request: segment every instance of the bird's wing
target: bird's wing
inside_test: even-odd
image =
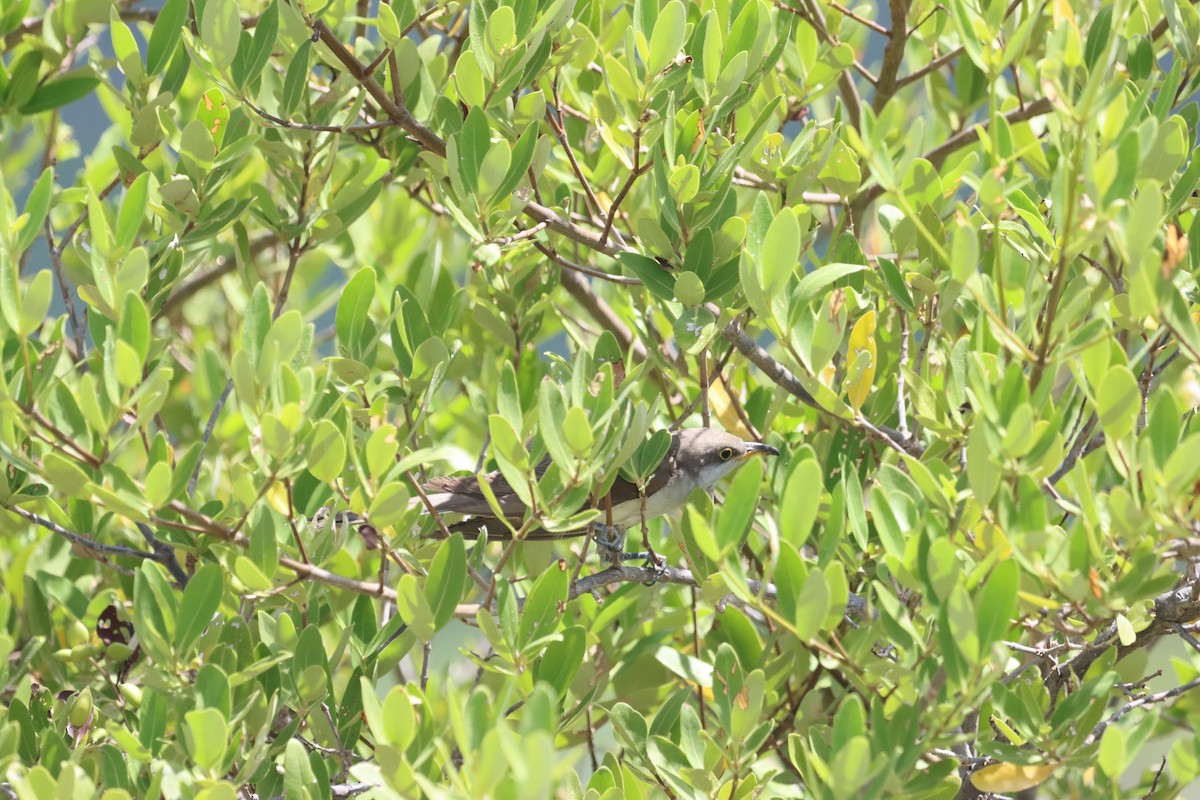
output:
[[[511,530],[495,517],[484,517],[480,516],[454,524],[448,527],[451,532],[460,532],[465,539],[472,540],[479,538],[481,531],[486,531],[489,541],[508,541],[512,539]],[[579,537],[587,534],[587,528],[583,528],[564,532],[551,532],[541,529],[531,531],[524,537],[524,541],[547,541]],[[522,522],[520,518],[508,519],[514,528],[519,528]]]
[[[677,459],[679,447],[679,436],[672,436],[672,442],[662,461],[655,470],[651,479],[646,486],[645,492],[648,497],[664,488],[678,468]],[[615,507],[627,501],[635,501],[639,499],[639,494],[636,484],[622,477],[618,477],[612,486],[610,492],[612,506]],[[601,500],[599,507],[601,511],[605,511],[605,500]],[[599,520],[604,521],[602,515]]]
[[[487,531],[489,539],[500,541],[512,538],[509,529],[498,519],[480,490],[476,476],[433,477],[423,487],[433,508],[438,512],[471,515],[471,519],[450,526],[450,531],[461,531],[465,538],[477,538],[480,528]],[[525,515],[526,507],[500,472],[496,471],[484,476],[492,490],[503,514],[514,527],[519,527]],[[646,487],[646,494],[651,495],[664,488],[678,468],[679,436],[674,436],[668,451]],[[639,500],[637,485],[618,476],[610,490],[611,504],[615,507],[625,502]],[[526,538],[530,540],[551,540],[581,536],[587,533],[585,529],[565,532],[531,531]],[[535,473],[540,479],[551,461],[548,456],[536,466]],[[606,501],[602,500],[598,506],[602,513],[599,521],[603,523]]]
[[[477,476],[433,477],[423,486],[434,509],[439,512],[465,514],[486,517],[496,517],[480,489]],[[526,507],[499,470],[484,476],[494,494],[504,516],[519,521],[524,517]],[[535,474],[540,479],[551,463],[548,455],[535,467]]]
[[[495,515],[480,489],[478,479],[474,476],[432,478],[424,487],[432,508],[441,513],[456,513],[491,517]],[[498,472],[485,476],[505,517],[523,518],[525,506],[505,479]]]

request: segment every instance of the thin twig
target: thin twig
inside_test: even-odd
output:
[[[898,79],[896,83],[896,90],[900,89],[922,79],[927,75],[944,67],[964,53],[964,47],[959,47],[932,60],[927,64],[910,74]]]
[[[85,550],[108,555],[131,557],[146,560],[159,560],[155,553],[137,550],[126,546],[102,544],[89,537],[68,530],[50,520],[28,511],[20,506],[5,506],[9,511],[58,535]]]
[[[1097,725],[1082,743],[1081,747],[1086,747],[1099,740],[1108,726],[1118,721],[1130,712],[1140,707],[1162,703],[1182,695],[1200,686],[1200,676],[1176,688],[1141,697],[1131,701],[1120,708],[1108,718]]]
[[[1083,455],[1093,429],[1098,421],[1098,416],[1093,412],[1076,437],[1072,446],[1061,463],[1047,479],[1051,484],[1055,484],[1071,470],[1079,458]]]
[[[49,213],[43,223],[51,264],[67,314],[76,351],[75,356],[76,361],[85,367],[87,362],[86,333],[75,303],[75,294],[67,280],[62,260],[62,251],[55,243]]]
[[[887,36],[889,33],[888,29],[872,20],[867,19],[846,8],[833,0],[829,0],[829,5],[838,12],[861,24],[874,32]]]
[[[723,329],[721,334],[776,384],[783,388],[803,403],[827,415],[840,423],[854,427],[869,434],[902,453],[918,455],[923,451],[919,443],[886,426],[876,426],[860,416],[857,420],[848,420],[822,407],[797,378],[783,365],[771,357],[764,348],[747,335],[741,328],[737,319]]]
[[[187,586],[189,576],[179,563],[173,547],[159,539],[151,528],[144,523],[138,522],[136,524],[144,539],[154,552],[156,561],[164,566],[172,576],[181,590]]]
[[[624,285],[637,286],[642,285],[642,280],[632,277],[604,272],[570,261],[554,250],[536,241],[535,246],[545,255],[556,263],[572,271],[610,282]]]
[[[500,237],[495,237],[489,240],[493,243],[502,246],[504,246],[523,241],[532,238],[546,228],[546,223],[538,223],[530,227],[522,230],[515,234],[510,236]]]
[[[641,148],[640,143],[642,128],[640,124],[634,130],[633,152],[634,154],[633,167],[610,207],[600,239],[602,244],[607,242],[620,206],[626,196],[639,176],[645,173],[653,164],[653,159],[644,165],[640,164]]]
[[[575,155],[561,120],[562,115],[556,79],[551,81],[552,93],[556,109],[558,109],[559,119],[555,119],[555,112],[547,108],[545,114],[546,118],[557,137],[567,157],[569,163],[588,201],[590,207],[597,218],[603,218],[603,210],[589,182],[584,175]]]
[[[233,380],[229,378],[208,418],[201,440],[201,449],[205,448],[213,433],[217,420],[233,389]],[[197,462],[189,479],[187,493],[189,497],[194,495],[203,462],[201,457]]]
[[[387,128],[396,127],[396,123],[391,120],[382,120],[373,122],[339,126],[296,122],[282,118],[272,114],[248,101],[242,101],[262,118],[281,128],[319,132],[325,132],[343,134],[351,134]]]
[[[698,615],[697,586],[690,586],[690,594],[691,610],[693,629],[693,657],[702,658]],[[702,686],[697,682],[696,689],[700,724],[702,729],[707,729],[706,718],[706,706]]]
[[[909,339],[910,333],[907,315],[902,307],[898,311],[901,328],[901,339],[899,351],[899,363],[897,371],[897,395],[898,427],[901,434],[908,440],[910,434],[907,420],[906,401],[906,392],[905,371],[908,366],[909,350]]]

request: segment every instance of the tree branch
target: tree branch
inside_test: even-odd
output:
[[[988,130],[991,119],[987,119],[950,137],[944,142],[925,153],[922,157],[931,162],[935,168],[939,167],[949,155],[978,141],[980,130]],[[1003,116],[1010,125],[1026,121],[1049,113],[1053,109],[1049,98],[1042,97]],[[856,200],[856,204],[861,203],[864,207],[880,197],[888,190],[881,185],[876,183],[869,186]]]
[[[908,0],[888,0],[891,17],[891,27],[885,47],[876,85],[872,108],[877,113],[885,106],[898,89],[897,76],[903,61],[905,48],[909,34],[907,28]]]
[[[906,454],[919,455],[923,450],[918,442],[887,426],[877,426],[861,417],[854,421],[846,419],[821,406],[791,371],[771,357],[769,353],[743,331],[737,319],[722,329],[722,335],[729,341],[773,382],[787,391],[803,403],[831,417],[841,423],[857,429]]]
[[[658,570],[647,567],[616,565],[604,570],[578,579],[571,584],[567,599],[572,600],[605,587],[623,583],[661,583],[701,587],[690,570],[668,566]],[[847,616],[862,617],[867,613],[866,599],[854,593],[850,593],[846,611]],[[747,582],[751,592],[770,600],[777,599],[777,591],[774,585],[751,580]],[[735,599],[732,595],[727,595],[718,605],[722,605]]]

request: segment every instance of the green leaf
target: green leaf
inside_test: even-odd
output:
[[[512,7],[505,5],[501,5],[489,16],[486,31],[487,42],[493,55],[501,57],[514,47],[516,43],[515,28],[515,15]]]
[[[139,363],[144,363],[150,352],[150,313],[141,297],[131,291],[125,297],[125,301],[121,306],[121,317],[115,334],[137,351]]]
[[[582,457],[590,453],[593,445],[593,434],[585,411],[581,408],[576,406],[569,409],[566,414],[563,424],[562,432],[568,446],[575,456]]]
[[[957,282],[965,284],[971,276],[977,273],[980,267],[978,232],[971,224],[956,224],[951,235],[950,264],[951,274]]]
[[[196,765],[204,770],[215,770],[224,756],[228,741],[229,733],[226,720],[219,710],[211,707],[197,710],[189,711],[185,714],[185,740],[189,756]]]
[[[647,83],[651,82],[675,59],[683,45],[686,25],[686,11],[680,0],[672,0],[659,12],[650,40],[646,64]]]
[[[979,641],[984,651],[996,642],[1000,641],[1014,621],[1017,611],[1019,580],[1019,568],[1016,561],[1010,558],[999,563],[985,581],[977,602]]]
[[[635,482],[649,482],[669,450],[672,440],[670,433],[666,430],[657,430],[649,438],[641,442],[629,462],[629,469]]]
[[[952,590],[948,601],[943,607],[948,632],[953,638],[954,645],[969,665],[977,664],[981,654],[978,630],[978,616],[971,599],[963,585],[959,584]]]
[[[222,567],[216,564],[207,564],[199,569],[190,579],[180,601],[174,645],[175,653],[181,657],[186,657],[189,649],[193,643],[213,621],[213,617],[219,607],[224,589],[224,575]]]
[[[1132,431],[1140,409],[1140,395],[1137,382],[1131,371],[1123,364],[1115,364],[1109,368],[1097,393],[1097,410],[1103,431],[1110,440],[1120,440]]]
[[[878,266],[892,299],[909,312],[915,311],[916,307],[907,286],[894,262],[884,257],[877,257]]]
[[[537,580],[528,595],[522,610],[519,633],[520,646],[523,647],[544,636],[556,627],[561,614],[561,609],[566,603],[569,586],[569,575],[566,562],[559,560],[548,567]]]
[[[116,7],[110,7],[109,28],[113,49],[122,71],[133,85],[140,84],[144,77],[144,68],[137,42],[131,30],[120,17]]]
[[[1109,5],[1100,7],[1091,20],[1091,25],[1088,31],[1085,50],[1085,62],[1090,72],[1095,66],[1097,61],[1107,47],[1111,30],[1113,7]]]
[[[1126,769],[1127,765],[1126,732],[1120,725],[1110,725],[1105,728],[1101,738],[1097,761],[1102,771],[1112,780],[1119,779]]]
[[[201,36],[211,59],[218,70],[224,71],[232,64],[238,48],[241,31],[238,3],[217,1],[205,3],[201,23]]]
[[[675,277],[669,269],[656,260],[639,254],[628,252],[623,252],[618,255],[618,259],[625,268],[642,282],[652,295],[665,300],[674,300]]]
[[[560,640],[550,642],[539,658],[535,660],[533,667],[534,680],[548,682],[561,698],[567,692],[583,664],[587,638],[585,629],[581,626],[571,626],[564,629]]]
[[[136,177],[128,187],[118,215],[115,237],[115,243],[118,248],[125,249],[131,248],[135,244],[146,210],[149,194],[149,173],[142,173]]]
[[[983,506],[988,506],[995,495],[1001,478],[1001,472],[992,459],[992,448],[988,441],[984,422],[978,419],[968,435],[967,448],[967,471],[968,483],[978,502]]]
[[[807,303],[821,294],[822,290],[839,280],[849,275],[869,269],[866,265],[835,263],[820,267],[804,276],[799,282],[794,297],[794,303]]]
[[[289,738],[285,747],[283,768],[284,800],[312,800],[316,798],[328,796],[327,792],[321,792],[307,751],[298,738]]]
[[[750,213],[750,222],[746,227],[746,251],[756,258],[761,258],[763,242],[767,240],[767,231],[775,220],[775,214],[770,208],[770,201],[767,197],[766,192],[759,192],[754,201],[754,209]]]
[[[243,323],[242,348],[245,352],[251,366],[258,368],[263,343],[271,326],[271,310],[266,288],[264,284],[258,283],[254,288],[247,306]]]
[[[800,250],[800,231],[797,217],[790,208],[783,208],[774,218],[766,233],[763,243],[760,261],[761,286],[768,299],[781,290],[792,273],[796,268]]]
[[[478,189],[480,169],[490,147],[490,131],[486,114],[482,108],[475,107],[470,110],[459,135],[458,156],[458,168],[460,172],[464,189],[468,195],[473,195]]]
[[[394,47],[400,43],[402,31],[397,18],[389,3],[381,2],[378,6],[377,27],[381,38],[387,45]]]
[[[414,576],[406,572],[401,578],[397,587],[397,606],[400,614],[417,637],[424,642],[429,642],[432,638],[437,629],[432,611]]]
[[[20,309],[18,334],[22,337],[28,337],[40,328],[45,321],[50,306],[53,287],[53,280],[50,270],[42,270],[35,275],[26,292]]]
[[[340,477],[345,464],[346,446],[344,438],[336,425],[328,419],[321,419],[314,426],[308,449],[307,465],[310,472],[321,481],[332,482]]]
[[[171,588],[167,584],[158,565],[146,560],[135,575],[134,588],[133,619],[135,628],[138,632],[139,641],[152,659],[164,663],[172,663],[172,651],[170,642],[174,635],[176,607]]]
[[[272,0],[262,13],[254,30],[253,40],[247,58],[243,84],[252,82],[261,74],[268,63],[278,34],[279,8],[279,0]]]
[[[39,84],[39,73],[43,58],[41,52],[34,50],[27,50],[10,65],[7,73],[0,71],[7,83],[7,94],[5,99],[7,107],[20,106],[27,102],[33,95]]]
[[[457,605],[461,599],[468,580],[466,553],[462,535],[456,533],[441,544],[430,568],[425,585],[425,597],[433,615],[435,628],[441,629],[453,618]]]
[[[273,524],[269,520],[264,524],[257,525],[251,529],[249,536],[249,552],[251,561],[263,575],[267,579],[273,578],[279,566],[279,551]]]
[[[373,346],[377,331],[370,318],[370,308],[374,298],[376,287],[376,274],[374,268],[366,267],[357,271],[344,288],[338,302],[335,321],[335,328],[338,341],[342,349],[350,358],[367,363],[371,362]]]
[[[44,223],[50,207],[54,188],[54,171],[52,167],[48,167],[42,172],[27,198],[24,209],[25,220],[18,234],[16,250],[18,254],[23,253],[30,247],[38,235],[42,234]]]
[[[823,480],[820,465],[815,459],[807,458],[797,462],[787,480],[783,494],[779,502],[779,518],[783,535],[798,549],[807,542],[821,502]]]
[[[796,617],[791,622],[796,628],[796,637],[801,640],[809,640],[821,630],[821,625],[829,610],[829,590],[821,570],[809,570],[808,578],[805,578],[804,585],[796,599]]]
[[[701,177],[699,168],[693,164],[683,164],[673,169],[668,180],[668,186],[677,204],[683,204],[691,202],[696,196],[699,190]]]
[[[562,390],[553,380],[548,377],[543,379],[539,387],[538,400],[538,429],[553,461],[566,471],[574,468],[577,459],[564,434],[567,412]]]
[[[309,62],[312,45],[311,40],[305,39],[299,46],[289,63],[284,82],[280,103],[280,110],[283,115],[291,115],[299,105],[301,100],[306,94],[306,90],[309,73]]]
[[[627,751],[637,754],[644,754],[648,735],[648,726],[644,718],[640,713],[624,702],[618,702],[611,709],[609,714],[617,740]]]
[[[375,496],[368,510],[368,517],[375,527],[385,527],[399,522],[409,510],[409,502],[410,496],[406,487],[398,481],[393,481],[382,486]]]
[[[152,28],[148,43],[146,64],[147,74],[156,75],[161,72],[176,49],[189,13],[190,5],[189,0],[166,0]]]
[[[524,426],[524,414],[521,404],[520,391],[515,370],[511,362],[506,361],[501,365],[496,402],[497,409],[515,430],[521,431]]]
[[[755,461],[740,468],[734,478],[729,490],[725,496],[725,502],[718,517],[715,532],[717,541],[722,553],[728,553],[737,548],[749,529],[757,509],[762,475],[759,463]]]
[[[388,693],[381,707],[382,740],[401,752],[405,750],[415,737],[418,729],[416,714],[413,707],[413,699],[403,686],[394,686]]]
[[[99,80],[93,76],[70,75],[46,83],[39,87],[30,99],[20,107],[19,111],[23,114],[33,114],[55,109],[90,95],[99,84]]]
[[[498,203],[513,193],[525,177],[530,167],[536,148],[538,136],[538,125],[530,124],[513,147],[507,172],[492,193],[490,199],[492,203]]]

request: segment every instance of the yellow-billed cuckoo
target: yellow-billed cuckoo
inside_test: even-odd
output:
[[[608,496],[594,506],[603,512],[600,523],[594,525],[597,543],[607,549],[611,560],[649,557],[657,564],[644,533],[643,541],[648,553],[621,553],[626,529],[681,508],[694,489],[708,490],[750,457],[757,455],[779,455],[779,451],[770,445],[745,441],[725,432],[704,428],[675,430],[666,454],[646,485],[644,505],[636,484],[620,476],[615,480]],[[466,515],[467,519],[450,525],[449,529],[474,540],[485,530],[491,540],[511,539],[510,527],[520,528],[527,508],[499,471],[484,475],[508,524],[497,517],[481,491],[477,476],[433,478],[424,485],[428,506],[417,498],[412,501],[438,513]],[[525,540],[552,540],[585,535],[588,528],[562,532],[531,530]],[[335,526],[368,522],[354,512],[339,512],[333,516]],[[321,508],[312,522],[320,528],[328,523],[329,509]],[[534,471],[540,478],[550,463],[548,456]]]
[[[773,446],[755,442],[745,442],[729,433],[705,428],[674,431],[668,451],[646,485],[644,505],[636,484],[618,476],[608,495],[595,506],[602,511],[596,539],[600,543],[619,557],[626,529],[681,508],[693,490],[710,488],[751,456],[780,454]],[[476,538],[482,528],[492,540],[512,538],[509,527],[497,517],[481,491],[476,476],[432,478],[424,487],[430,506],[438,513],[468,514],[468,519],[450,526],[452,531],[460,531],[468,538]],[[499,471],[484,475],[509,525],[519,529],[527,508]],[[583,535],[586,529],[563,532],[530,531],[526,540],[547,540]],[[536,467],[539,477],[549,465],[548,458]],[[653,555],[647,554],[625,554],[625,559]]]

